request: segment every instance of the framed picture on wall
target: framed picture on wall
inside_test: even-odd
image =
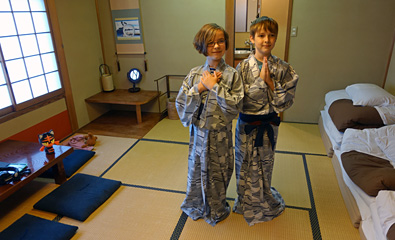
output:
[[[117,54],[144,54],[145,52],[143,40],[143,36],[141,22],[140,12],[138,0],[125,1],[115,0],[111,0],[111,11],[113,22],[115,40],[116,44]]]
[[[140,40],[141,38],[139,23],[139,20],[136,18],[118,18],[114,20],[115,22],[116,34],[117,40]]]

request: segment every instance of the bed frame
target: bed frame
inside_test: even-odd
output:
[[[334,152],[331,141],[326,133],[323,123],[323,119],[322,118],[320,114],[318,125],[322,140],[324,144],[325,149],[328,157],[332,157]]]
[[[324,128],[322,118],[320,115],[319,119],[318,124],[322,140],[324,144],[328,157],[331,157],[332,164],[335,171],[335,173],[341,193],[352,223],[355,228],[358,228],[361,240],[367,240],[361,228],[359,228],[361,220],[362,220],[360,212],[356,202],[351,192],[348,187],[345,183],[343,179],[343,175],[339,160],[333,150],[331,142]]]

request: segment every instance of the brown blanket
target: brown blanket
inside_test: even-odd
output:
[[[369,128],[376,128],[384,126],[383,122],[378,112],[374,107],[366,106],[354,106],[352,100],[348,99],[341,99],[333,102],[329,108],[328,112],[334,124],[339,131],[344,132],[348,128],[362,129]]]
[[[395,240],[395,224],[393,224],[389,229],[387,233],[387,239],[390,240]]]
[[[395,190],[395,170],[391,163],[387,160],[363,153],[355,151],[351,151],[342,154],[341,158],[344,169],[352,181],[358,186],[367,194],[371,196],[376,196],[380,190]]]

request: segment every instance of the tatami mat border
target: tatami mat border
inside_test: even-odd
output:
[[[315,240],[322,239],[321,232],[320,228],[317,214],[315,204],[310,178],[309,172],[307,164],[306,155],[322,156],[326,156],[326,154],[302,153],[303,152],[277,151],[275,152],[277,153],[298,155],[302,155],[308,189],[310,198],[311,208],[306,208],[286,205],[287,208],[297,209],[309,212],[310,222],[313,238]],[[142,138],[138,140],[130,147],[112,164],[98,177],[103,177],[109,170],[121,160],[123,156],[129,152],[135,145],[141,141],[145,141],[167,143],[175,144],[188,145],[188,142],[182,142],[162,140]],[[184,227],[188,217],[185,213],[182,213],[179,218],[178,222],[173,231],[173,233],[170,239],[175,240],[179,239]],[[123,186],[145,189],[157,191],[169,192],[174,193],[185,194],[185,191],[180,191],[168,189],[158,188],[139,185],[130,184],[126,184],[122,183]],[[52,221],[59,221],[64,216],[58,215]],[[227,200],[234,201],[234,198],[227,198]]]
[[[302,155],[320,156],[328,156],[325,154],[310,153],[298,152],[285,151],[279,150],[277,150],[274,152],[279,153],[285,154]],[[169,143],[185,145],[188,145],[189,143],[190,142],[185,142],[171,141],[165,140],[151,139],[143,138],[138,141],[147,141],[154,142]]]
[[[314,240],[320,240],[322,239],[320,227],[316,210],[313,192],[308,168],[307,164],[306,155],[318,155],[316,154],[295,153],[279,151],[279,153],[302,155],[306,178],[310,198],[311,208],[305,208],[292,206],[288,206],[286,205],[287,208],[291,208],[296,209],[307,211],[309,212],[310,223],[313,237]],[[181,234],[187,218],[186,214],[182,214],[176,226],[170,239],[173,240],[178,240]],[[323,155],[317,154],[320,156],[325,156],[327,155]],[[226,198],[230,201],[231,199]]]
[[[297,124],[301,124],[314,125],[318,125],[318,123],[303,122],[288,121],[281,121],[281,123],[289,123],[293,124],[291,123]]]
[[[165,140],[151,139],[143,138],[139,140],[144,141],[156,142],[167,143],[171,143],[176,144],[187,145],[190,143],[188,142],[183,142],[173,141]]]
[[[322,156],[326,157],[328,155],[324,154],[311,153],[295,152],[287,151],[275,150],[275,153],[288,154],[306,156],[306,155],[315,156]]]
[[[182,194],[186,194],[186,192],[184,191],[173,190],[169,189],[159,188],[144,186],[140,185],[128,184],[123,183],[120,185],[124,186],[138,188],[150,190],[160,191],[164,192],[177,193]]]
[[[123,158],[122,157],[130,151],[140,140],[138,140],[130,147],[115,161],[98,177],[102,177],[117,163],[118,163],[119,160]]]
[[[302,155],[304,165],[307,184],[310,198],[311,208],[303,208],[291,206],[287,206],[285,207],[296,209],[307,211],[309,212],[310,223],[312,231],[313,239],[316,240],[322,239],[321,232],[320,228],[317,214],[315,204],[309,173],[306,159],[306,155],[319,156],[327,156],[326,154],[306,153],[299,152],[281,151],[276,151],[276,153],[299,155]],[[175,228],[171,237],[171,240],[177,240],[181,234],[184,226],[187,219],[187,215],[183,213],[180,218]],[[141,141],[146,141],[166,143],[180,144],[185,145],[190,144],[187,142],[182,142],[163,140],[142,138]],[[162,191],[182,193],[185,194],[185,192],[166,189],[162,189],[142,186],[135,185],[125,184],[125,186],[137,187],[142,188],[155,190]],[[228,198],[226,199],[234,201],[236,199]],[[128,150],[129,151],[137,142]],[[111,165],[109,169],[112,167]]]
[[[178,240],[182,232],[186,222],[188,218],[187,213],[186,215],[183,211],[176,226],[174,230],[170,239],[171,240]]]
[[[51,221],[58,222],[62,219],[62,217],[64,216],[60,215],[58,215]]]
[[[311,208],[309,211],[310,222],[312,231],[313,237],[314,240],[322,239],[320,228],[319,224],[318,217],[316,210],[313,192],[307,163],[306,156],[304,153],[302,156],[305,170],[306,180],[308,187],[309,194],[310,196]]]

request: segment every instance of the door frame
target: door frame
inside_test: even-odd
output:
[[[226,0],[225,3],[225,29],[229,35],[229,40],[230,38],[228,50],[226,51],[225,60],[227,64],[234,67],[234,57],[235,39],[234,41],[235,35],[235,0]],[[289,0],[288,11],[287,21],[287,25],[286,28],[287,28],[285,45],[284,54],[284,61],[288,62],[289,55],[290,35],[292,15],[293,4],[293,0]]]

